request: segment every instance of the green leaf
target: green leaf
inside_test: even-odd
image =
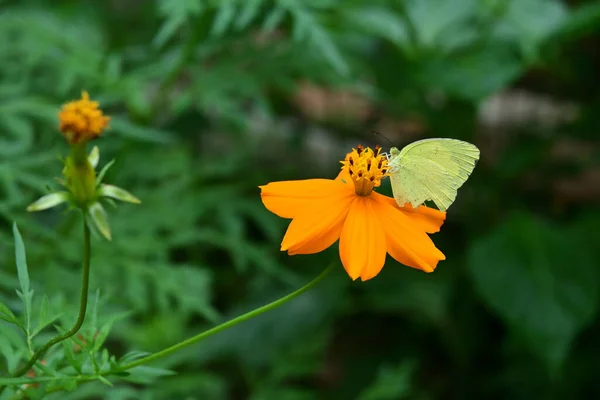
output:
[[[371,35],[375,35],[389,40],[396,45],[403,48],[408,48],[411,44],[409,38],[408,31],[405,24],[400,15],[395,14],[385,7],[375,6],[368,5],[362,8],[349,8],[342,11],[345,18],[358,29]]]
[[[25,345],[22,342],[22,336],[18,335],[13,329],[3,329],[0,338],[0,353],[4,356],[9,373],[13,373],[17,368],[22,357],[27,357]]]
[[[40,308],[40,311],[38,315],[38,323],[35,329],[32,333],[32,337],[35,336],[43,330],[47,326],[51,324],[57,320],[62,314],[62,313],[55,314],[48,317],[48,299],[47,295],[44,295],[42,301]]]
[[[474,14],[478,7],[477,0],[407,0],[405,4],[405,9],[407,17],[415,32],[417,44],[422,48],[447,48],[446,41],[453,40],[453,36],[457,36],[461,29],[466,29],[471,25],[467,22]]]
[[[185,22],[185,17],[174,17],[166,20],[161,26],[153,40],[153,45],[159,48],[163,47],[167,42],[177,31]]]
[[[13,225],[13,233],[15,245],[15,250],[18,278],[21,288],[21,292],[17,292],[19,296],[23,301],[26,318],[26,330],[29,335],[31,328],[31,310],[32,306],[33,290],[30,290],[30,283],[26,259],[25,246],[16,224],[15,222]]]
[[[82,374],[82,361],[83,357],[75,354],[72,340],[62,342],[63,349],[63,353],[66,359],[69,364],[78,374]]]
[[[364,301],[371,310],[381,313],[400,314],[410,316],[415,319],[427,321],[436,325],[441,324],[448,318],[448,305],[451,301],[453,280],[451,270],[451,266],[447,264],[450,260],[443,263],[442,267],[438,268],[434,274],[425,274],[421,271],[399,265],[395,260],[390,260],[381,272],[381,279],[374,279],[364,286]]]
[[[340,75],[347,75],[349,72],[349,67],[334,42],[331,36],[323,26],[317,21],[312,13],[299,6],[289,9],[289,13],[294,17],[294,25],[292,35],[293,39],[298,42],[307,40],[310,45],[315,48]]]
[[[189,17],[198,15],[204,10],[203,0],[181,0],[175,2],[171,0],[159,0],[159,6],[160,14],[166,17],[165,21],[162,25],[157,34],[153,40],[153,46],[162,47],[166,42],[172,38],[179,28],[180,28],[185,24]]]
[[[41,306],[40,307],[40,311],[38,315],[38,323],[33,335],[35,336],[36,333],[42,330],[44,326],[46,326],[45,322],[48,312],[48,298],[46,294],[44,294],[42,300]]]
[[[577,238],[567,232],[565,228],[552,225],[531,215],[522,213],[514,215],[488,235],[474,242],[468,253],[468,267],[477,289],[483,299],[507,324],[512,331],[544,361],[551,372],[555,372],[561,365],[568,353],[569,347],[575,336],[591,321],[598,309],[598,292],[595,266],[584,251],[572,251],[579,248]]]
[[[524,68],[524,63],[506,46],[485,46],[478,49],[473,49],[463,54],[444,57],[433,57],[426,60],[417,67],[416,78],[421,84],[431,90],[441,90],[453,96],[476,102],[481,101],[504,87],[517,78]],[[491,69],[495,73],[490,73]]]
[[[136,383],[141,383],[148,384],[154,382],[158,378],[165,376],[175,375],[175,372],[166,369],[144,366],[139,366],[129,370],[130,375],[122,377],[124,380]]]
[[[1,319],[7,322],[19,325],[18,319],[16,317],[8,307],[1,302],[0,303],[0,319]]]
[[[104,324],[102,326],[98,331],[97,335],[95,335],[94,340],[93,350],[98,351],[102,346],[104,342],[108,336],[113,325],[115,320],[115,317]]]
[[[567,7],[562,1],[554,0],[520,0],[514,1],[506,2],[506,9],[502,17],[493,30],[496,38],[505,40],[510,38],[519,44],[523,53],[529,60],[533,61],[537,56],[538,47],[550,36],[561,28],[562,24],[568,19]]]
[[[58,380],[65,381],[75,379],[75,378],[70,377],[50,376],[45,377],[41,377],[29,378],[25,377],[15,378],[6,378],[0,377],[0,387],[5,386],[12,385],[16,385],[29,384],[37,382],[48,382]]]
[[[70,392],[74,391],[77,388],[78,382],[76,378],[69,378],[71,379],[67,379],[61,382],[61,384],[65,391]]]
[[[108,386],[113,387],[113,384],[104,377],[100,375],[99,374],[98,378],[101,382]]]
[[[41,375],[51,376],[56,377],[61,375],[54,369],[46,365],[38,360],[38,362],[36,362],[35,367],[43,372]]]
[[[224,0],[219,7],[210,33],[213,36],[222,36],[226,31],[233,19],[234,18],[236,9],[235,4],[235,0]]]
[[[90,326],[93,332],[95,332],[98,328],[98,309],[100,294],[100,289],[97,289],[93,299],[92,298],[92,303],[90,309]]]
[[[412,392],[412,378],[414,367],[413,363],[409,362],[404,362],[397,366],[385,365],[379,369],[377,376],[374,382],[359,394],[356,400],[397,400],[411,398]]]
[[[0,114],[2,114],[2,118],[0,121],[0,126],[4,125],[4,129],[0,129],[3,134],[0,140],[0,156],[5,157],[14,157],[23,154],[27,154],[33,143],[33,128],[30,121],[13,113],[5,107],[0,107]],[[10,139],[4,139],[4,137],[8,137]]]
[[[244,29],[256,18],[260,11],[260,9],[264,2],[264,0],[246,0],[243,4],[243,8],[237,19],[234,24],[235,28],[238,30]]]
[[[587,35],[599,26],[600,22],[600,3],[596,2],[591,2],[589,3],[584,3],[572,9],[569,16],[564,20],[557,30],[553,32],[552,37],[549,41],[553,39],[560,39],[575,40]]]
[[[13,233],[15,245],[15,251],[18,277],[21,288],[22,293],[26,294],[30,292],[30,282],[27,265],[26,259],[25,246],[17,226],[15,222],[13,225]]]
[[[88,208],[89,215],[95,226],[98,230],[107,240],[111,241],[111,236],[110,227],[108,221],[107,215],[103,207],[99,202],[95,202]]]
[[[126,137],[128,137],[142,141],[157,143],[169,143],[173,140],[170,132],[157,129],[133,124],[125,118],[116,117],[112,117],[110,122],[112,130],[121,134]]]
[[[152,353],[147,352],[137,351],[131,351],[119,359],[118,364],[119,365],[124,365],[134,361],[145,357],[151,354]]]
[[[282,22],[286,14],[286,10],[281,7],[277,6],[271,10],[266,17],[261,28],[262,32],[268,33],[274,31]]]

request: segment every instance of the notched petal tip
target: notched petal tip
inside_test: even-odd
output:
[[[98,193],[101,196],[112,198],[118,200],[135,204],[140,204],[142,201],[127,191],[119,187],[112,185],[105,184],[101,184]]]
[[[40,198],[36,201],[28,206],[26,209],[29,212],[33,212],[45,210],[56,206],[68,201],[70,197],[68,192],[56,192],[44,196]]]

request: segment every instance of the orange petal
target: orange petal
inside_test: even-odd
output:
[[[345,184],[348,184],[352,182],[352,180],[348,171],[346,168],[342,168],[335,180],[336,181],[341,182]]]
[[[428,233],[434,233],[439,231],[446,218],[446,213],[426,206],[421,206],[414,208],[408,203],[403,207],[399,207],[395,200],[396,199],[374,192],[371,195],[376,201],[386,203],[403,212],[413,223],[416,226]]]
[[[432,272],[435,268],[439,260],[445,259],[444,254],[439,251],[423,229],[422,223],[417,220],[409,218],[408,214],[391,205],[386,202],[374,201],[373,204],[385,232],[388,253],[399,262],[410,267],[420,269],[426,272]]]
[[[283,218],[294,218],[298,213],[302,213],[306,208],[310,208],[315,200],[324,199],[340,192],[340,188],[346,189],[341,183],[328,179],[310,179],[306,180],[273,182],[260,187],[261,191],[261,198],[266,208],[275,214]],[[348,196],[352,194],[348,189]]]
[[[330,246],[339,239],[343,224],[354,196],[349,196],[347,192],[338,190],[324,199],[314,199],[310,202],[305,203],[300,213],[296,214],[289,226],[281,244],[281,251],[287,251],[289,255],[301,254],[313,254],[322,251]]]
[[[379,219],[375,213],[373,206],[376,203],[368,197],[355,197],[345,221],[341,234],[339,248],[340,256],[343,266],[350,277],[354,280],[360,277],[364,281],[373,278],[380,272],[384,265],[386,256],[386,240],[384,232]]]

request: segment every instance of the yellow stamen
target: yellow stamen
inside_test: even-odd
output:
[[[88,93],[84,91],[81,99],[64,104],[58,115],[60,122],[59,128],[62,133],[70,144],[84,143],[100,136],[107,127],[110,117],[104,116],[102,112],[98,107],[98,103],[94,101],[90,101]]]
[[[365,148],[361,145],[358,145],[357,148],[347,155],[344,161],[342,161],[343,166],[342,169],[346,169],[354,183],[356,194],[362,196],[366,196],[370,194],[374,188],[381,186],[381,179],[385,176],[387,176],[388,168],[387,160],[385,156],[380,154],[381,149],[377,145],[375,153],[371,148]]]

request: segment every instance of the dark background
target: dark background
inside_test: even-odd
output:
[[[127,188],[142,200],[141,206],[123,205],[109,211],[113,242],[93,239],[92,294],[99,290],[98,314],[104,321],[118,316],[104,346],[118,357],[131,350],[156,351],[294,290],[318,274],[337,254],[337,245],[318,255],[289,257],[278,249],[288,222],[264,210],[257,186],[272,181],[337,176],[339,161],[356,144],[389,146],[385,140],[368,132],[374,128],[399,146],[425,137],[450,137],[469,141],[481,148],[481,161],[459,194],[434,242],[448,256],[431,275],[404,267],[390,258],[379,276],[365,283],[351,281],[341,267],[317,288],[283,307],[231,329],[155,365],[178,371],[147,386],[116,381],[113,389],[98,383],[84,384],[76,392],[51,394],[47,399],[74,398],[137,399],[469,399],[567,399],[600,397],[599,271],[600,173],[598,138],[600,126],[600,2],[545,0],[307,0],[9,1],[0,1],[0,300],[20,313],[11,225],[17,221],[27,247],[29,271],[38,303],[47,293],[51,310],[65,311],[59,322],[70,326],[78,309],[81,244],[79,215],[56,209],[32,215],[24,211],[62,171],[58,158],[69,150],[57,130],[58,107],[87,90],[111,118],[111,127],[96,144],[102,149],[100,165],[117,158],[105,181]],[[391,193],[387,181],[380,191]]]

